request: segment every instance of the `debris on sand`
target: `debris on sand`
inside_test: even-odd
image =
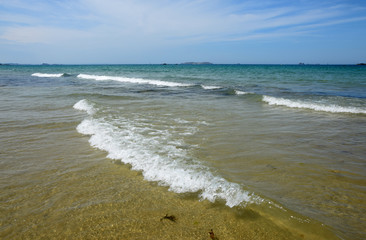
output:
[[[160,219],[160,221],[161,221],[165,219],[167,219],[171,221],[176,222],[177,218],[173,215],[170,215],[166,214],[165,216]]]
[[[213,231],[213,230],[212,228],[209,232],[210,236],[211,239],[214,240],[220,240],[216,237],[215,236],[215,235]]]

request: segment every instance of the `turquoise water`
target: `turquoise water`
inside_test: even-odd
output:
[[[310,232],[318,228],[330,228],[333,233],[342,239],[364,239],[366,223],[365,215],[366,209],[366,68],[361,66],[228,65],[83,65],[79,66],[0,66],[0,76],[2,139],[1,152],[12,151],[14,142],[9,143],[11,137],[4,129],[26,126],[38,115],[38,124],[53,126],[48,131],[57,131],[57,125],[52,125],[53,119],[62,119],[63,124],[78,122],[74,132],[82,138],[86,136],[94,151],[105,151],[108,159],[130,165],[132,171],[140,171],[145,180],[167,186],[168,190],[181,194],[194,193],[197,200],[206,200],[225,205],[231,208],[250,208],[275,221]],[[2,176],[12,177],[5,167],[12,163],[6,159],[1,162]],[[24,131],[25,135],[38,134]],[[24,162],[25,168],[32,163]],[[13,140],[21,144],[22,140]]]

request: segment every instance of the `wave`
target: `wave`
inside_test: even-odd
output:
[[[226,88],[226,93],[228,93],[230,95],[242,95],[251,94],[253,93],[232,89],[233,88],[228,88],[227,90]],[[208,90],[213,90],[222,89],[225,88],[221,86],[205,85],[200,85],[203,89]]]
[[[56,73],[52,74],[46,73],[33,73],[32,76],[41,77],[53,78],[64,77],[68,77],[73,76],[72,74],[64,73]]]
[[[67,73],[33,73],[32,76],[37,77],[46,77],[50,78],[54,77],[52,78],[61,77],[70,77],[74,75]]]
[[[251,94],[251,93],[237,90],[234,90],[235,94],[238,95],[244,95]]]
[[[88,113],[89,115],[93,115],[95,113],[95,109],[92,104],[87,101],[88,100],[82,99],[84,100],[81,100],[75,104],[74,104],[73,108],[80,111],[84,111]]]
[[[45,77],[50,78],[55,77],[53,78],[57,77],[61,77],[65,74],[61,73],[54,74],[42,73],[33,73],[32,76],[41,77]]]
[[[64,77],[72,77],[74,75],[72,74],[65,73],[61,76]]]
[[[206,90],[213,90],[220,89],[223,87],[219,86],[215,86],[201,85],[202,88]]]
[[[77,131],[82,134],[91,136],[89,140],[90,145],[101,150],[108,152],[108,158],[120,161],[126,164],[130,164],[133,170],[141,171],[145,179],[149,181],[155,181],[164,186],[168,186],[170,191],[178,193],[198,193],[200,198],[214,202],[217,200],[223,200],[228,207],[241,206],[245,206],[251,203],[260,203],[264,201],[263,199],[251,192],[244,190],[241,185],[229,181],[219,176],[214,175],[210,168],[193,159],[189,153],[189,149],[181,147],[187,145],[180,139],[173,139],[171,130],[154,129],[153,126],[144,124],[139,125],[138,120],[131,121],[120,116],[116,119],[97,118],[93,114],[99,110],[92,104],[85,99],[78,102],[74,105],[75,109],[87,112],[90,116],[82,121],[77,127]],[[187,127],[187,133],[193,134],[196,130],[192,128],[192,124],[178,119],[178,122]]]
[[[186,87],[193,86],[192,84],[188,84],[182,83],[173,82],[157,80],[146,79],[136,78],[121,77],[113,76],[104,76],[84,74],[80,74],[76,77],[84,79],[89,79],[99,81],[115,81],[127,83],[142,84],[147,84],[160,86],[173,87]]]
[[[273,97],[264,95],[262,100],[270,105],[286,106],[287,107],[294,108],[309,109],[317,111],[321,111],[335,113],[345,113],[362,114],[366,114],[366,109],[364,109],[356,107],[346,107],[333,104],[327,105],[316,103],[308,102],[297,100],[293,100],[282,98]]]

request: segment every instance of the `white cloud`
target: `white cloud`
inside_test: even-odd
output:
[[[134,38],[140,40],[148,38],[165,41],[182,38],[186,41],[211,41],[217,39],[248,39],[260,36],[275,36],[279,28],[288,28],[299,25],[313,29],[341,22],[357,21],[353,18],[341,17],[347,9],[346,5],[323,6],[323,5],[292,7],[285,6],[269,7],[271,2],[263,2],[256,4],[252,1],[234,5],[225,5],[229,2],[214,0],[202,0],[198,1],[180,0],[173,1],[163,0],[158,1],[136,0],[126,0],[122,1],[114,0],[89,0],[53,2],[35,1],[31,3],[27,1],[6,1],[6,6],[23,10],[13,14],[8,13],[1,16],[0,20],[12,22],[12,26],[3,27],[0,37],[7,40],[25,43],[29,42],[50,43],[58,39],[68,40],[68,35],[88,35],[97,38],[108,35],[112,39],[120,39],[125,37]],[[349,6],[348,9],[354,11],[354,7]],[[26,26],[16,26],[17,22]],[[284,36],[283,32],[277,35]],[[343,18],[334,20],[338,17]],[[293,35],[292,31],[289,35]]]
[[[172,49],[183,46],[212,42],[222,42],[243,41],[263,39],[274,39],[295,38],[299,36],[309,36],[315,33],[321,34],[321,30],[338,24],[365,21],[365,9],[350,5],[319,1],[298,1],[302,4],[298,6],[291,1],[243,1],[217,0],[122,0],[67,0],[59,1],[31,0],[0,0],[0,41],[7,44],[12,43],[24,46],[28,44],[51,45],[59,48],[66,47],[70,50],[80,54],[98,52],[98,57],[102,54],[113,54],[117,55],[130,54],[168,47]]]
[[[227,40],[257,38],[261,35],[264,39],[269,36],[285,36],[285,33],[277,34],[278,29],[285,28],[292,28],[295,26],[309,26],[307,30],[311,28],[315,30],[320,27],[349,21],[351,17],[345,16],[345,12],[349,14],[348,10],[353,11],[351,7],[343,6],[342,9],[338,7],[330,5],[328,6],[316,5],[312,7],[310,5],[303,8],[282,6],[267,8],[262,5],[256,5],[252,2],[247,5],[242,4],[238,5],[225,6],[225,1],[210,1],[206,0],[196,1],[142,1],[128,1],[106,0],[102,1],[94,0],[83,0],[83,4],[88,7],[95,17],[99,19],[99,24],[107,29],[114,29],[114,36],[128,36],[132,38],[140,39],[145,38],[158,39],[162,41],[174,39],[179,42],[183,39],[188,42],[201,41],[210,41],[218,39],[229,39]],[[293,36],[295,32],[289,32],[288,36]],[[235,39],[230,37],[235,35]],[[327,24],[321,25],[326,22]]]
[[[27,26],[22,27],[10,27],[4,30],[3,34],[0,37],[1,38],[11,42],[24,43],[35,43],[50,44],[61,43],[67,41],[71,41],[75,40],[79,38],[83,38],[84,40],[88,37],[88,33],[86,32],[76,30],[56,28],[49,27]]]

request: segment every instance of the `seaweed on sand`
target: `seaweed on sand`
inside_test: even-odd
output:
[[[160,219],[160,221],[165,220],[163,219],[167,219],[173,222],[176,222],[177,219],[174,215],[170,215],[166,214],[165,216]]]

